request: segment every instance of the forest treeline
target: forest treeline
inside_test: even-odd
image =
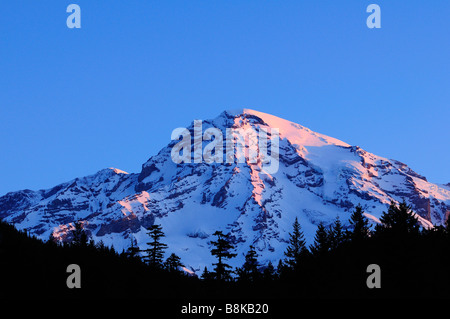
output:
[[[95,244],[83,229],[81,221],[76,223],[69,240],[63,243],[51,237],[45,242],[16,229],[10,224],[0,221],[0,297],[59,298],[204,298],[306,298],[394,298],[427,297],[450,298],[450,223],[430,229],[420,227],[417,217],[405,202],[398,204],[392,202],[387,211],[382,213],[379,224],[372,228],[361,206],[356,206],[350,217],[348,225],[344,227],[338,217],[331,225],[318,224],[313,244],[307,246],[299,220],[295,219],[289,237],[289,242],[282,258],[276,265],[269,263],[264,265],[259,262],[257,250],[249,245],[244,264],[234,269],[230,264],[230,260],[236,257],[235,248],[229,235],[217,230],[213,235],[210,252],[216,260],[211,269],[205,268],[199,277],[189,275],[182,270],[183,262],[174,252],[164,259],[167,246],[164,242],[164,231],[160,225],[153,225],[148,230],[147,248],[142,250],[133,241],[127,251],[118,252],[100,242]],[[66,282],[68,275],[67,266],[71,264],[78,264],[81,270],[81,288],[69,289]],[[376,264],[379,268],[380,289],[369,287],[367,281],[370,274],[367,266]]]

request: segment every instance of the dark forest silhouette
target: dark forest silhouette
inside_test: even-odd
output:
[[[307,247],[300,224],[296,218],[289,236],[289,242],[283,257],[277,265],[260,265],[255,247],[249,246],[243,265],[234,269],[226,262],[236,256],[232,242],[228,234],[218,231],[214,233],[215,239],[210,241],[212,254],[217,260],[212,270],[205,268],[200,277],[192,276],[182,271],[183,261],[173,253],[164,260],[164,233],[161,226],[154,225],[148,229],[149,240],[147,249],[141,250],[132,242],[128,250],[120,253],[100,242],[95,244],[85,233],[81,221],[76,223],[69,242],[61,243],[52,238],[44,242],[4,222],[0,222],[0,297],[25,298],[98,298],[106,297],[135,298],[219,298],[232,296],[236,298],[330,298],[437,297],[450,298],[450,223],[430,229],[422,229],[410,207],[404,202],[397,205],[393,202],[380,218],[381,223],[371,229],[362,207],[356,206],[349,220],[349,225],[345,230],[338,217],[330,226],[319,223],[313,243]],[[66,285],[67,274],[66,267],[70,264],[78,264],[81,269],[82,289],[69,289]],[[366,268],[371,264],[379,265],[381,270],[381,289],[369,289],[365,281],[369,275]]]

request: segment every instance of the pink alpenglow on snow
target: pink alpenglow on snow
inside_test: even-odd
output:
[[[233,123],[232,127],[223,128],[213,127],[209,127],[203,131],[201,120],[195,120],[193,127],[194,136],[191,135],[191,131],[187,128],[180,127],[173,130],[171,137],[172,140],[180,140],[172,147],[171,154],[172,161],[177,164],[186,163],[195,163],[199,164],[204,163],[210,164],[215,163],[244,163],[259,164],[261,171],[267,174],[273,174],[278,170],[279,162],[279,129],[274,127],[261,126],[257,127],[249,125],[239,125],[239,123]],[[205,146],[203,142],[210,141]],[[267,148],[270,143],[270,152]],[[225,149],[223,147],[225,139]]]

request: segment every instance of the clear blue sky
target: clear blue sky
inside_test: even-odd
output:
[[[65,181],[90,174],[107,167],[116,167],[129,172],[139,172],[142,164],[169,142],[172,128],[188,125],[194,118],[205,119],[214,117],[224,110],[246,107],[283,117],[381,156],[400,160],[433,182],[450,183],[450,128],[450,0],[425,1],[299,0],[207,0],[201,1],[93,0],[3,0],[0,8],[0,194],[25,188],[34,189],[48,188]],[[71,2],[81,6],[81,29],[68,29],[66,8]],[[368,29],[366,8],[372,2],[381,6],[381,29]]]

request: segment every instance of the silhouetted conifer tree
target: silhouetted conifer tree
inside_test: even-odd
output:
[[[237,254],[229,252],[234,248],[234,244],[233,246],[229,239],[229,236],[222,233],[222,231],[216,231],[213,235],[217,237],[217,241],[211,241],[211,243],[215,248],[211,250],[211,254],[217,258],[218,262],[212,264],[215,265],[214,271],[214,275],[217,280],[222,281],[226,281],[231,280],[231,269],[232,267],[224,262],[224,259],[229,259],[235,257]]]
[[[306,256],[308,253],[306,246],[306,241],[305,241],[303,232],[301,231],[301,227],[296,216],[293,226],[293,231],[289,235],[289,244],[284,254],[287,258],[286,259],[286,264],[292,269],[296,269],[298,266],[302,257]]]
[[[161,238],[166,236],[162,230],[162,226],[158,225],[152,225],[148,230],[148,234],[152,240],[146,244],[150,247],[142,251],[147,254],[144,258],[149,264],[149,265],[161,268],[163,265],[163,258],[165,249],[167,249],[167,245],[161,242]]]
[[[310,246],[310,250],[313,255],[317,256],[322,255],[327,252],[328,252],[331,246],[329,233],[328,232],[322,222],[318,225],[315,236],[314,243]]]
[[[420,228],[418,222],[418,218],[413,212],[410,205],[407,205],[405,201],[404,201],[397,206],[392,200],[387,212],[383,212],[382,216],[380,217],[381,225],[376,225],[376,231],[378,235],[382,235],[386,234],[391,236],[395,236],[418,235],[420,232]]]
[[[174,253],[172,253],[166,260],[164,264],[164,268],[170,272],[174,273],[179,271],[179,267],[184,267],[184,264],[181,263],[181,258]]]
[[[240,281],[253,281],[253,282],[259,279],[260,278],[260,274],[258,270],[257,252],[256,251],[252,245],[250,245],[250,248],[245,257],[245,261],[242,267],[236,269],[236,272]]]
[[[345,235],[343,227],[341,222],[339,216],[337,216],[329,231],[328,236],[329,234],[329,240],[330,248],[331,250],[335,249],[341,245],[345,240]]]
[[[208,270],[206,266],[205,265],[204,270],[200,278],[205,281],[208,281],[212,279],[212,275]]]
[[[370,237],[370,230],[369,223],[368,219],[364,216],[364,212],[360,204],[358,204],[350,217],[349,221],[351,229],[346,232],[346,237],[350,240],[354,242],[360,242]]]
[[[76,221],[74,227],[75,227],[72,231],[72,240],[71,244],[76,247],[87,247],[88,243],[88,237],[84,229],[83,230],[83,225],[81,221],[77,220],[79,221]]]
[[[275,269],[271,261],[270,263],[270,260],[266,268],[264,269],[263,274],[263,279],[266,281],[272,281],[274,280],[276,276]]]
[[[125,254],[126,257],[127,255],[127,258],[134,259],[140,258],[139,257],[140,248],[136,245],[136,240],[132,237],[130,236],[131,245],[128,248]]]

